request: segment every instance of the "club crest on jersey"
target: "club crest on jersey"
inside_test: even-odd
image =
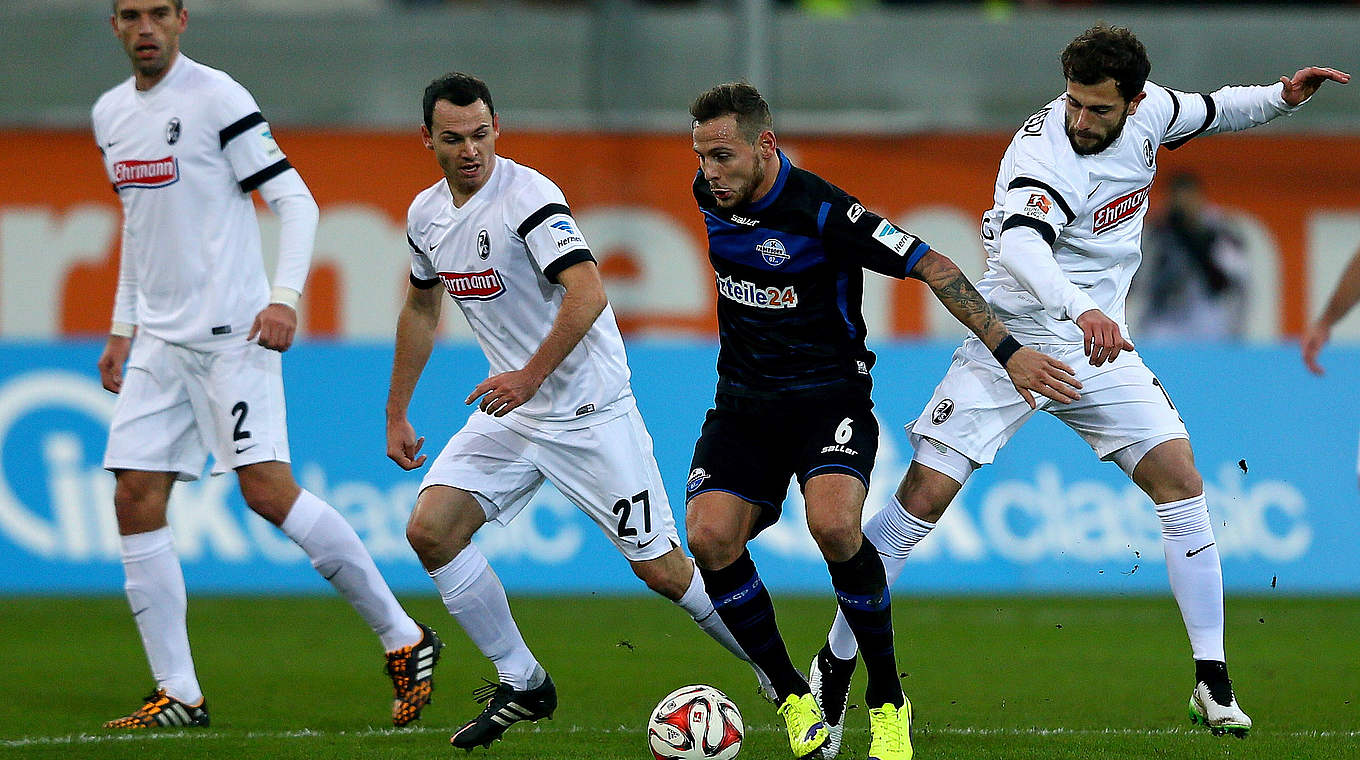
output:
[[[168,144],[173,145],[177,143],[181,135],[181,120],[177,117],[172,117],[168,123],[166,129],[166,139]]]
[[[479,231],[477,239],[477,249],[478,257],[482,260],[488,260],[491,250],[488,231],[484,229]]]
[[[113,183],[116,190],[132,188],[159,188],[173,184],[179,180],[178,161],[172,155],[163,158],[151,160],[128,160],[116,162],[113,166]]]
[[[866,209],[860,203],[855,203],[847,210],[847,217],[851,223],[857,223]]]
[[[506,290],[500,275],[493,267],[482,271],[469,273],[439,272],[438,276],[443,283],[447,291],[453,298],[461,300],[491,300],[503,294]]]
[[[1100,234],[1118,225],[1132,217],[1142,208],[1146,202],[1151,184],[1114,199],[1096,211],[1093,220],[1093,234]]]
[[[710,476],[704,468],[695,468],[690,473],[686,488],[688,493],[692,493],[698,489]]]
[[[756,251],[760,253],[764,261],[772,267],[777,267],[785,263],[790,257],[782,241],[776,238],[770,238],[755,246]]]
[[[1150,138],[1144,138],[1143,143],[1143,153],[1145,162],[1148,168],[1153,168],[1155,164],[1155,150]]]
[[[954,403],[951,399],[945,398],[932,410],[932,424],[939,425],[948,420],[954,410]]]

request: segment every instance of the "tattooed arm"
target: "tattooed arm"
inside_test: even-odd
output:
[[[941,302],[959,322],[973,332],[996,357],[1021,395],[1032,408],[1037,406],[1032,391],[1063,404],[1079,399],[1077,391],[1081,386],[1072,369],[1063,363],[1033,349],[1022,346],[1012,337],[998,315],[951,259],[930,249],[918,260],[909,275],[927,284]]]

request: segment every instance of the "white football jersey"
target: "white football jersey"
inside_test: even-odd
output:
[[[121,281],[134,286],[127,301],[116,305],[114,321],[131,323],[167,342],[204,350],[243,340],[259,311],[268,304],[270,291],[262,260],[259,228],[250,193],[261,184],[291,168],[250,94],[227,74],[178,55],[164,79],[148,91],[138,91],[132,77],[102,95],[92,109],[94,135],[123,210]]]
[[[1029,118],[1015,135],[1001,163],[994,191],[994,205],[983,217],[981,233],[989,267],[976,287],[1019,339],[1038,343],[1082,342],[1082,331],[1074,320],[1084,309],[1097,308],[1119,325],[1122,334],[1129,335],[1125,305],[1131,281],[1141,261],[1141,237],[1159,146],[1175,149],[1196,135],[1252,127],[1290,110],[1270,87],[1224,88],[1212,96],[1177,92],[1147,81],[1144,100],[1126,122],[1121,135],[1103,151],[1093,155],[1077,155],[1066,134],[1063,95]],[[1067,304],[1044,304],[1020,283],[1002,260],[1000,240],[1003,230],[1018,225],[1034,228],[1052,247],[1051,254],[1063,274],[1076,288]]]
[[[491,375],[523,368],[551,331],[566,289],[557,283],[557,274],[572,264],[595,260],[557,185],[537,171],[497,155],[490,179],[461,207],[454,207],[448,183],[443,178],[416,196],[408,211],[408,241],[411,251],[411,281],[417,287],[443,286],[460,307],[488,360]],[[529,401],[498,420],[530,426],[584,427],[626,412],[632,406],[628,362],[612,308],[608,305],[586,334]]]

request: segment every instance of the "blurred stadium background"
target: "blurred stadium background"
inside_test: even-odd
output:
[[[975,232],[1011,132],[1062,89],[1057,51],[1096,19],[1130,26],[1150,49],[1154,81],[1186,91],[1272,81],[1310,63],[1359,70],[1360,3],[705,1],[464,2],[357,0],[190,0],[185,53],[230,73],[251,90],[322,207],[317,249],[302,312],[304,339],[285,361],[294,465],[300,480],[351,519],[395,589],[440,614],[431,585],[404,541],[403,526],[419,481],[384,458],[382,415],[395,318],[406,283],[405,206],[439,174],[418,140],[420,91],[433,76],[455,69],[487,79],[504,129],[498,152],[542,170],[563,188],[599,260],[629,348],[635,388],[678,514],[691,449],[714,386],[714,298],[701,221],[688,192],[693,170],[686,106],[695,93],[721,80],[749,77],[771,101],[782,146],[798,161],[914,230],[976,277],[984,257]],[[1309,630],[1360,627],[1356,443],[1360,416],[1360,315],[1338,324],[1319,379],[1305,373],[1295,343],[1360,243],[1360,85],[1326,88],[1300,113],[1244,135],[1212,137],[1159,156],[1161,172],[1194,171],[1241,232],[1251,269],[1243,340],[1138,343],[1190,426],[1220,540],[1230,607],[1300,602],[1296,625],[1250,639],[1263,652],[1298,647]],[[111,507],[112,478],[98,467],[112,402],[93,369],[112,308],[120,217],[89,133],[88,110],[98,94],[129,74],[109,27],[106,0],[0,1],[0,221],[0,605],[25,613],[0,615],[6,642],[84,597],[121,595],[122,574]],[[1177,626],[1162,563],[1157,520],[1144,496],[1061,425],[1037,417],[992,466],[977,475],[898,583],[900,627],[942,595],[1011,595],[1017,604],[1058,604],[1071,593],[1115,607],[1134,595],[1164,599],[1161,621]],[[191,595],[327,594],[296,547],[245,509],[230,477],[179,486],[171,513]],[[868,276],[865,312],[878,354],[875,396],[884,434],[868,513],[883,505],[911,456],[902,424],[916,417],[962,332],[921,285]],[[509,529],[487,529],[478,541],[513,595],[644,594],[597,530],[549,487]],[[460,401],[486,367],[457,310],[448,307],[440,346],[417,392],[410,419],[436,450],[466,417]],[[793,492],[785,519],[756,542],[762,573],[778,594],[819,593],[827,578]],[[1359,680],[1353,643],[1327,692],[1342,695],[1320,728],[1356,735]],[[36,726],[78,733],[109,717],[80,701]],[[98,688],[98,709],[123,709],[138,687],[135,677]],[[130,619],[112,615],[134,674],[144,672]],[[0,724],[0,739],[42,731],[16,714]],[[1180,690],[1159,701],[1161,727],[1179,720]],[[815,642],[826,621],[813,616],[784,621]],[[1180,674],[1188,652],[1175,628],[1166,657]],[[28,670],[0,664],[0,683],[26,684]],[[275,220],[261,209],[266,249],[275,244]],[[1261,687],[1265,673],[1236,670],[1238,680]],[[462,638],[451,620],[439,618],[448,639]],[[42,748],[6,743],[0,753]],[[679,684],[655,683],[657,697]]]

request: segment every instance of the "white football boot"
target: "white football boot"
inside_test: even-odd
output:
[[[1239,738],[1245,738],[1252,725],[1252,721],[1238,705],[1230,683],[1225,677],[1221,685],[1212,689],[1204,679],[1198,681],[1189,701],[1189,714],[1192,724],[1201,724],[1208,728],[1214,735],[1230,734]]]
[[[829,732],[828,740],[821,750],[823,760],[833,760],[839,752],[842,743],[846,711],[852,675],[856,664],[856,659],[842,660],[831,654],[827,645],[814,658],[809,669],[809,684],[812,694],[821,710]]]

